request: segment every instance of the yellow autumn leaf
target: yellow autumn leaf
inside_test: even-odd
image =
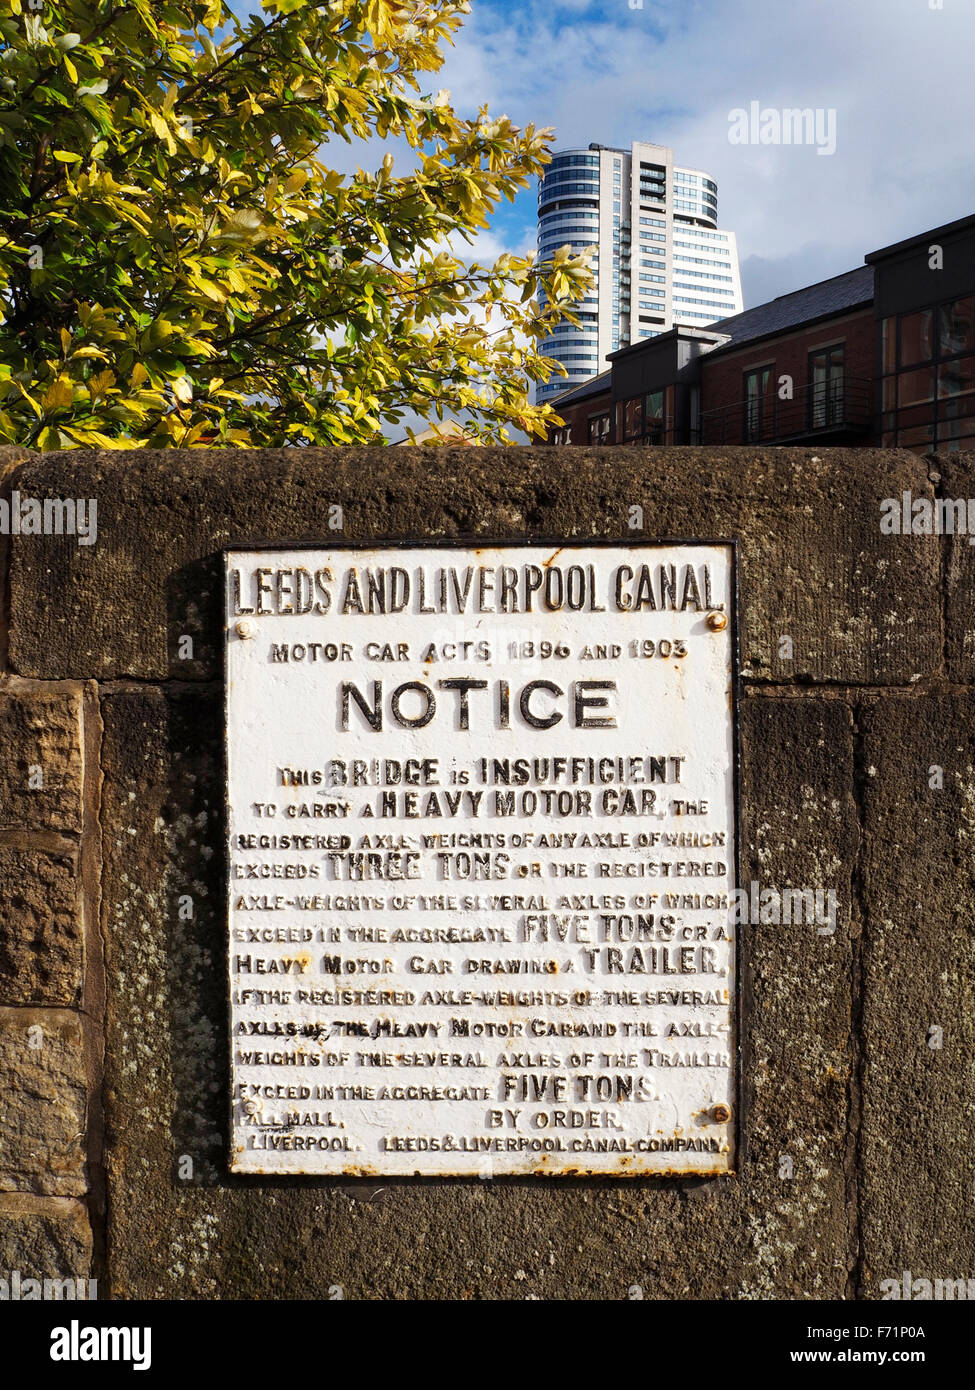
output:
[[[114,448],[123,448],[140,447],[145,441],[133,440],[115,440],[93,429],[85,430],[68,426],[61,426],[60,431],[62,435],[66,434],[83,446],[109,449]]]
[[[110,387],[114,385],[116,379],[114,373],[111,369],[106,369],[92,376],[86,384],[90,395],[93,399],[106,394]]]
[[[84,0],[0,0],[5,13],[28,13],[28,23],[5,24],[5,67],[35,75],[39,46],[64,77],[50,88],[62,111],[50,111],[44,219],[60,253],[31,327],[39,350],[26,358],[15,335],[0,358],[0,439],[27,446],[131,448],[179,442],[246,446],[376,442],[401,410],[469,412],[479,439],[502,443],[506,424],[534,433],[545,412],[529,403],[531,384],[552,374],[535,344],[569,316],[585,280],[579,257],[539,268],[511,256],[485,265],[436,254],[454,236],[469,243],[496,208],[544,171],[554,133],[488,115],[461,117],[451,110],[447,93],[416,101],[401,89],[411,72],[437,70],[441,47],[467,4],[436,6],[438,20],[417,24],[413,0],[264,0],[264,10],[283,16],[277,44],[248,46],[231,0],[127,0],[85,5]],[[11,226],[31,226],[34,147],[15,128],[6,146]],[[417,159],[352,164],[345,174],[329,167],[336,144],[361,136],[405,140]],[[4,99],[10,117],[32,119],[35,87],[30,76]],[[480,321],[494,315],[511,331],[494,341]],[[24,260],[19,251],[0,242],[0,260]],[[92,36],[88,10],[102,14],[106,26]]]
[[[89,346],[85,346],[76,349],[71,354],[71,358],[94,359],[98,359],[107,360],[106,354],[99,349]]]
[[[148,114],[151,127],[156,136],[166,144],[168,153],[172,154],[176,152],[175,140],[168,124],[156,111],[150,110]]]
[[[222,304],[227,300],[227,294],[216,283],[202,276],[192,275],[190,279],[190,283],[213,301]]]
[[[48,387],[41,398],[42,409],[47,412],[57,409],[69,408],[73,403],[74,396],[71,382],[62,377],[57,377]]]

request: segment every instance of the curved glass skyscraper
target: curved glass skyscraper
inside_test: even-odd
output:
[[[538,185],[538,260],[543,261],[566,243],[576,250],[592,246],[596,283],[590,297],[576,307],[581,326],[562,325],[539,348],[565,365],[569,374],[536,387],[536,401],[544,401],[606,369],[608,354],[640,338],[654,337],[677,323],[700,326],[743,310],[735,233],[718,229],[717,184],[706,172],[674,165],[672,149],[636,140],[628,150],[598,145],[556,152]]]

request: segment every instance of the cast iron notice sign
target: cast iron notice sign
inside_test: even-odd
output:
[[[233,1172],[274,1174],[430,1175],[726,1173],[734,1166],[736,1047],[735,849],[734,556],[728,543],[436,545],[227,553],[226,560],[226,678]]]

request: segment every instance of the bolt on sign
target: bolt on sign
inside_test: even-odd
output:
[[[733,545],[685,543],[436,545],[229,552],[226,556],[226,679],[233,1172],[377,1175],[627,1175],[728,1172],[734,1165],[736,1052],[735,987],[736,778]]]

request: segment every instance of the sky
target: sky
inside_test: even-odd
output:
[[[471,115],[483,104],[518,123],[554,127],[553,149],[646,140],[673,147],[677,164],[709,171],[719,185],[719,225],[737,233],[746,308],[860,265],[866,253],[975,211],[975,0],[863,0],[641,0],[487,0],[472,0],[472,11],[432,86],[449,88],[456,110]],[[729,113],[756,101],[760,109],[807,108],[835,113],[836,152],[820,156],[815,145],[731,144]],[[532,188],[492,220],[491,247],[520,252],[534,247],[536,198]]]
[[[745,308],[859,266],[869,252],[975,212],[975,0],[470,0],[471,12],[445,53],[444,67],[428,76],[430,93],[447,87],[457,113],[472,118],[482,105],[522,126],[553,127],[552,151],[597,143],[628,146],[635,138],[673,147],[676,164],[707,171],[719,184],[719,226],[736,232]],[[756,103],[760,112],[809,107],[835,135],[835,151],[820,155],[815,145],[732,143],[730,114]],[[462,242],[452,248],[466,260],[492,261],[505,251],[521,255],[535,248],[537,199],[534,185],[500,207],[470,249]],[[332,144],[324,158],[342,172],[378,167],[386,147],[374,141]],[[417,159],[402,141],[391,144],[399,176]],[[256,0],[236,0],[234,7],[242,16],[257,10]]]

